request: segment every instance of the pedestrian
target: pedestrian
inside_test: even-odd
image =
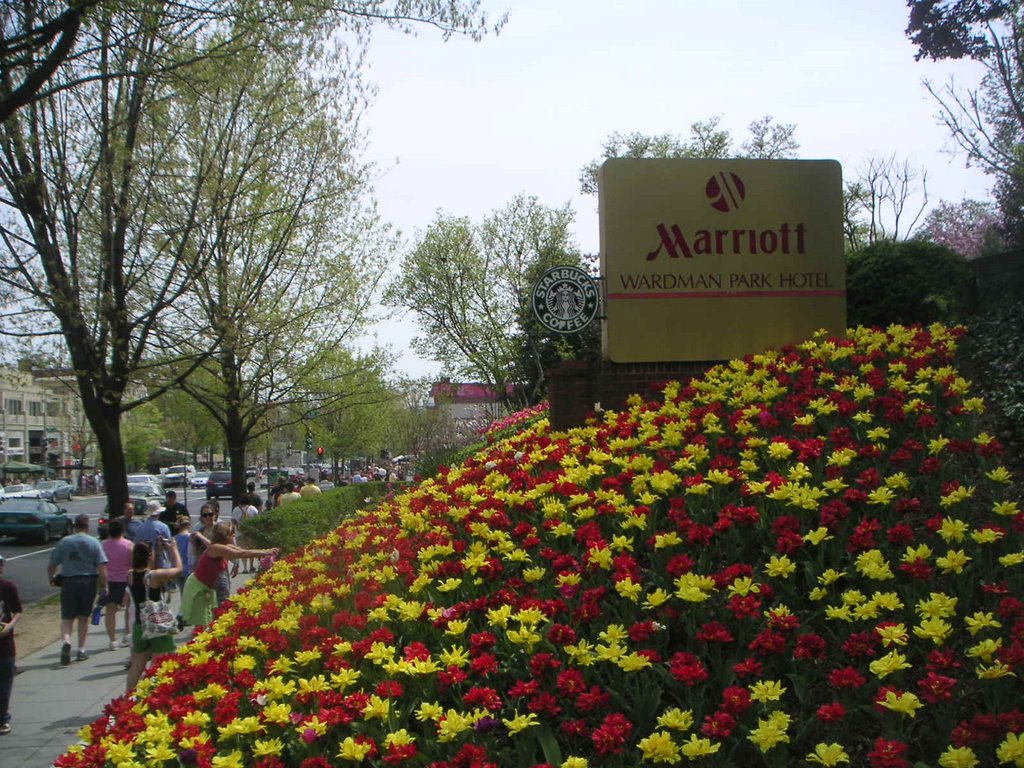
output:
[[[22,606],[16,585],[3,577],[5,564],[4,558],[0,554],[0,734],[9,734],[11,730],[10,700],[15,672],[16,658],[15,627],[22,615]]]
[[[180,516],[174,534],[174,541],[179,553],[182,563],[182,572],[174,579],[180,595],[184,595],[184,584],[191,570],[191,562],[190,553],[192,540],[191,521],[189,516]],[[184,622],[181,616],[179,603],[179,610],[177,616],[179,631],[183,628]]]
[[[165,506],[159,515],[159,520],[168,526],[174,524],[180,516],[189,514],[185,505],[177,501],[177,496],[175,490],[168,490],[165,495]]]
[[[286,490],[286,478],[282,475],[278,475],[275,486],[269,491],[269,508],[275,508],[279,506],[279,498]]]
[[[308,476],[306,479],[305,483],[299,492],[301,499],[309,499],[321,495],[321,490],[312,477]]]
[[[212,620],[212,614],[216,598],[216,586],[220,574],[226,574],[228,570],[228,561],[243,558],[260,558],[268,556],[277,556],[279,549],[246,549],[236,546],[234,542],[234,525],[232,521],[220,521],[214,526],[209,544],[195,565],[192,572],[186,581],[182,602],[181,611],[186,623],[198,626],[209,624]]]
[[[158,501],[149,501],[146,508],[146,520],[139,526],[136,536],[136,542],[144,542],[149,544],[151,551],[157,552],[157,567],[162,568],[170,567],[170,560],[168,552],[157,551],[156,543],[160,538],[171,539],[171,534],[169,527],[159,519],[163,510]]]
[[[204,504],[201,508],[200,512],[199,525],[193,529],[189,537],[189,543],[188,562],[194,565],[202,553],[209,544],[209,539],[212,534],[213,527],[216,521],[216,513],[209,504]]]
[[[115,518],[109,522],[109,536],[101,544],[107,560],[108,589],[105,606],[105,625],[108,637],[110,651],[119,648],[116,637],[117,613],[124,609],[124,628],[120,647],[127,647],[130,643],[131,620],[129,611],[130,603],[130,596],[127,590],[127,577],[131,567],[133,542],[125,538],[122,521]]]
[[[88,534],[90,520],[87,514],[79,514],[74,519],[74,533],[59,541],[51,552],[47,568],[50,584],[61,588],[61,626],[62,644],[60,658],[61,664],[67,666],[71,661],[71,634],[76,618],[78,622],[77,633],[78,644],[77,661],[83,661],[88,658],[85,648],[91,614],[98,591],[107,590],[107,558],[98,540]],[[60,579],[56,579],[59,568]]]
[[[243,532],[242,527],[244,521],[258,514],[249,494],[243,494],[232,510],[231,517],[235,527],[236,543],[243,548],[248,548],[250,543],[247,535]],[[243,559],[244,573],[250,573],[255,570],[252,558]],[[232,577],[237,575],[239,565],[235,562],[231,573]]]
[[[154,655],[173,653],[175,647],[173,635],[165,635],[147,639],[142,636],[141,604],[148,600],[161,601],[161,587],[181,574],[182,565],[178,548],[168,537],[158,538],[156,551],[152,550],[146,542],[137,542],[134,546],[132,556],[132,566],[129,576],[129,588],[135,608],[135,619],[132,636],[132,650],[126,684],[126,692],[130,693],[142,675],[148,663]],[[171,567],[161,569],[153,568],[162,550],[171,563]]]
[[[124,538],[131,542],[135,542],[142,521],[135,517],[136,508],[134,502],[130,500],[125,503],[123,510],[123,524]]]
[[[277,504],[280,507],[284,505],[301,499],[301,495],[295,491],[294,484],[291,480],[285,482],[285,491],[279,495]]]
[[[190,559],[193,569],[198,562],[202,554],[211,542],[214,527],[219,521],[219,506],[216,502],[211,500],[204,505],[201,512],[201,528],[195,532],[192,542],[193,546],[190,552]],[[229,598],[231,589],[229,571],[226,569],[218,575],[215,585],[216,603],[218,606]]]
[[[262,509],[263,503],[262,497],[258,493],[256,489],[256,483],[251,481],[247,483],[247,491],[252,501],[253,505],[255,505],[255,500],[258,499],[260,500],[260,506]]]

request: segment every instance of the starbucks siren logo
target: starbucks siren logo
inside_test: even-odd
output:
[[[596,317],[599,304],[598,292],[594,279],[581,269],[569,266],[560,266],[547,270],[534,285],[532,293],[532,301],[534,312],[544,327],[554,332],[565,334],[577,332],[583,329]]]

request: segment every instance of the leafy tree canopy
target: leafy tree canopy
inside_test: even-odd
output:
[[[673,134],[649,135],[638,133],[612,133],[604,143],[601,157],[586,164],[580,171],[579,180],[581,194],[597,194],[597,173],[602,163],[609,158],[719,158],[740,157],[770,159],[794,158],[799,145],[795,138],[796,124],[778,124],[770,114],[748,124],[749,137],[741,144],[739,152],[734,150],[734,138],[729,131],[721,127],[722,116],[718,115],[691,123],[688,139]]]
[[[908,0],[909,22],[905,33],[918,48],[916,59],[928,58],[933,60],[970,58],[977,59],[987,58],[993,51],[993,42],[989,34],[989,25],[1007,15],[1018,3],[1003,0]]]

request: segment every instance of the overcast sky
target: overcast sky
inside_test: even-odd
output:
[[[499,35],[476,43],[459,38],[444,42],[429,29],[414,37],[385,31],[374,36],[369,78],[379,89],[366,120],[372,158],[381,169],[375,190],[383,215],[403,232],[407,245],[432,222],[438,210],[476,220],[525,192],[549,206],[571,203],[576,213],[575,240],[585,252],[598,252],[597,199],[578,194],[579,168],[600,155],[602,142],[613,132],[674,133],[686,137],[690,123],[718,114],[740,144],[751,121],[769,113],[779,122],[796,124],[800,158],[833,158],[842,162],[845,178],[852,178],[867,157],[893,155],[927,168],[930,203],[987,197],[990,182],[979,170],[966,168],[963,155],[950,155],[951,139],[937,120],[938,107],[921,83],[926,78],[943,85],[953,75],[962,85],[976,85],[979,71],[972,63],[937,64],[914,61],[914,49],[905,37],[906,5],[900,0],[658,0],[510,0],[505,4],[483,0],[491,14],[509,10],[509,23]],[[379,325],[378,339],[403,352],[416,329],[413,316]],[[441,367],[405,351],[402,368],[412,375],[436,374]]]

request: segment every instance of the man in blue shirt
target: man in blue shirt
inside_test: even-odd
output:
[[[157,548],[157,543],[161,538],[167,541],[171,541],[171,533],[169,527],[160,520],[162,509],[159,503],[155,501],[149,501],[146,510],[147,518],[139,527],[136,533],[135,542],[145,542],[149,544],[152,552],[157,553],[156,568],[171,568],[170,558],[165,547]]]
[[[142,524],[142,521],[134,518],[135,510],[135,505],[133,501],[129,501],[125,503],[123,514],[123,520],[122,524],[124,532],[124,538],[134,542],[136,539],[138,531]]]
[[[90,519],[86,514],[79,514],[74,519],[75,533],[62,539],[52,551],[47,569],[51,585],[57,586],[56,574],[60,568],[61,606],[61,632],[63,641],[60,660],[63,666],[71,663],[71,634],[75,619],[78,620],[78,647],[77,660],[82,661],[87,658],[85,647],[91,614],[98,589],[104,592],[107,588],[107,558],[98,540],[88,534]]]

